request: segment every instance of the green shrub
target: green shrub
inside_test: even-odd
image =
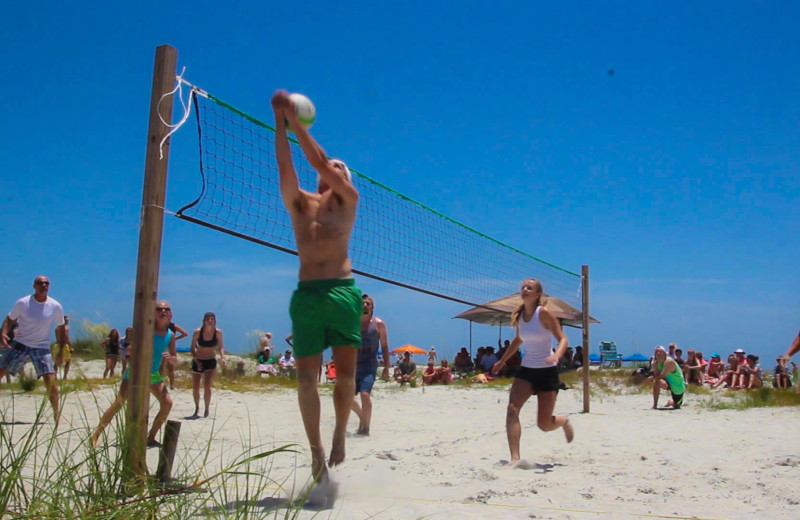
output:
[[[85,359],[102,359],[106,356],[103,348],[99,343],[99,342],[88,339],[81,338],[73,341],[71,345],[74,351],[74,353]]]
[[[18,374],[18,381],[21,388],[24,392],[30,393],[35,389],[37,380],[36,376],[28,371],[27,369],[22,369]]]

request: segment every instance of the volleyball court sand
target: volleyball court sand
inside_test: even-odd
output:
[[[522,410],[522,454],[532,469],[512,469],[503,464],[509,459],[504,428],[507,388],[447,386],[409,388],[379,381],[373,394],[374,412],[370,438],[348,435],[346,461],[330,473],[339,486],[339,497],[331,510],[301,512],[300,518],[382,519],[517,518],[556,519],[611,518],[796,519],[800,513],[800,444],[800,411],[793,407],[714,411],[697,406],[697,397],[689,395],[686,407],[678,411],[652,410],[650,395],[593,396],[590,414],[582,414],[582,393],[579,388],[560,392],[556,413],[569,413],[577,434],[574,443],[566,444],[562,430],[545,433],[535,427],[535,398]],[[182,420],[195,410],[190,389],[173,390],[175,405],[169,419],[182,421],[175,471],[198,470],[210,437],[210,455],[202,474],[211,474],[246,450],[245,443],[254,448],[297,443],[301,454],[279,454],[270,459],[265,471],[282,485],[271,485],[263,495],[250,497],[270,508],[299,493],[310,474],[307,446],[294,390],[283,389],[260,392],[215,391],[211,419]],[[66,398],[65,417],[78,436],[87,421],[93,426],[115,392],[110,384],[99,391],[70,393]],[[43,396],[15,394],[13,421],[30,422]],[[322,431],[328,450],[333,424],[331,389],[322,388]],[[147,454],[150,471],[156,471],[158,452],[151,449]],[[8,411],[10,391],[0,392],[0,409]],[[349,432],[355,432],[358,418],[351,415]]]

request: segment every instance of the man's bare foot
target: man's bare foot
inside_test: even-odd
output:
[[[356,435],[361,436],[370,436],[369,427],[359,427],[356,433]]]
[[[563,427],[567,443],[571,443],[573,441],[574,437],[574,430],[568,418]]]
[[[345,458],[345,439],[344,435],[334,433],[330,455],[328,462],[329,466],[333,467],[343,462]]]
[[[666,407],[673,407],[674,405],[673,401],[671,400],[670,400],[666,403]]]

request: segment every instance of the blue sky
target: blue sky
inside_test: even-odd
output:
[[[496,239],[574,272],[587,263],[591,270],[591,313],[603,322],[591,329],[591,341],[616,340],[621,352],[649,352],[654,345],[670,343],[725,353],[741,347],[760,355],[769,367],[800,328],[800,246],[800,70],[800,6],[792,2],[373,2],[332,3],[240,2],[223,8],[218,2],[142,2],[132,5],[38,2],[8,6],[0,23],[5,75],[0,87],[3,189],[0,195],[2,306],[31,291],[32,278],[43,273],[52,279],[51,293],[72,316],[123,328],[131,321],[149,99],[155,46],[166,43],[176,46],[186,79],[256,117],[270,121],[269,97],[276,87],[306,93],[318,107],[314,133],[326,150],[373,178]],[[172,301],[176,321],[186,328],[198,327],[205,310],[215,310],[231,351],[245,351],[251,330],[272,330],[279,339],[289,333],[288,301],[296,280],[297,258],[169,217],[165,221],[159,295]],[[375,296],[377,313],[387,320],[391,346],[410,343],[452,352],[469,342],[468,323],[451,319],[463,306],[361,278],[362,289]],[[191,122],[173,138],[166,206],[174,212],[197,195],[199,182],[196,130]],[[475,325],[472,345],[497,342],[498,328]],[[575,329],[568,334],[573,345],[581,338]]]

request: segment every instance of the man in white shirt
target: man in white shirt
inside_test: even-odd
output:
[[[23,369],[28,360],[32,361],[38,377],[42,378],[48,390],[48,396],[54,411],[54,418],[57,425],[60,420],[59,403],[59,392],[54,380],[54,363],[50,348],[50,335],[54,325],[56,329],[56,341],[60,344],[65,344],[65,322],[63,309],[60,303],[48,296],[50,281],[46,276],[37,276],[33,282],[34,294],[18,299],[3,323],[0,339],[1,346],[7,349],[0,360],[0,379],[7,374],[15,375]],[[18,326],[13,341],[9,343],[8,334],[11,322],[17,322]]]
[[[292,355],[292,351],[287,349],[284,356],[279,359],[279,366],[282,373],[287,374],[292,371],[295,367],[295,359]]]

